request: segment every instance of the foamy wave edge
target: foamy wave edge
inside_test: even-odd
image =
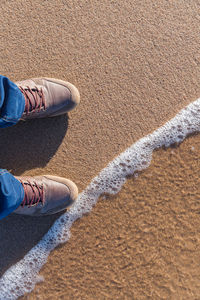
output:
[[[32,291],[37,283],[41,281],[42,277],[38,275],[39,271],[46,262],[49,254],[58,244],[66,242],[70,237],[70,228],[75,220],[82,217],[86,213],[90,212],[101,194],[105,193],[114,194],[118,193],[122,186],[125,182],[128,175],[133,175],[136,171],[140,171],[146,168],[150,165],[153,150],[163,146],[167,147],[175,143],[180,143],[188,135],[194,132],[200,131],[200,98],[199,98],[180,111],[175,117],[156,130],[152,133],[142,138],[128,148],[105,167],[91,182],[83,192],[79,195],[77,200],[73,207],[56,221],[47,233],[38,244],[27,253],[23,259],[6,271],[0,280],[0,299],[4,300],[15,299],[23,295]]]

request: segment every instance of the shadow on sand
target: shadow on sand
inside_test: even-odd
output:
[[[68,127],[68,118],[65,114],[64,116],[46,119],[37,120],[33,120],[26,122],[21,122],[13,127],[0,130],[0,168],[8,169],[12,174],[20,176],[25,170],[40,167],[40,168],[44,167],[56,152],[66,134]],[[13,214],[0,221],[0,277],[10,267],[18,261],[23,258],[26,253],[40,240],[52,225],[54,222],[61,214],[50,216],[35,218],[22,216],[18,216]]]

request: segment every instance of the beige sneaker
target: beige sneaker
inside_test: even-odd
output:
[[[24,189],[24,198],[21,204],[13,213],[34,216],[41,216],[54,214],[66,209],[72,205],[76,199],[78,195],[78,190],[76,185],[71,181],[67,179],[60,177],[48,175],[43,176],[27,177],[16,177],[21,183]]]
[[[78,89],[72,84],[68,82],[56,79],[48,78],[35,78],[17,82],[16,84],[19,88],[23,94],[25,99],[25,109],[23,114],[21,118],[23,120],[38,118],[51,117],[63,114],[75,108],[79,104],[80,100],[80,95]]]

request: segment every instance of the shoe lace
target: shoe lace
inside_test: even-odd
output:
[[[38,205],[41,201],[43,205],[44,203],[44,189],[43,185],[41,186],[40,186],[35,182],[31,183],[28,179],[26,182],[20,181],[24,189],[25,194],[24,197],[23,202],[22,200],[21,206],[24,207],[25,205],[29,205],[27,206],[30,207],[33,205]]]
[[[39,90],[37,87],[31,88],[28,86],[25,88],[19,86],[19,88],[23,94],[25,98],[25,113],[27,114],[30,112],[35,112],[37,109],[38,113],[42,108],[43,106],[44,110],[46,108],[46,104],[44,95],[42,89]]]

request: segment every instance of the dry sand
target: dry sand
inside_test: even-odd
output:
[[[73,83],[79,88],[81,95],[81,105],[69,115],[48,120],[33,121],[0,131],[1,148],[0,167],[9,169],[15,175],[27,174],[32,175],[49,173],[68,177],[76,182],[81,191],[108,162],[138,139],[162,125],[182,108],[200,96],[200,58],[199,1],[161,1],[157,2],[144,0],[140,1],[74,1],[2,0],[0,10],[1,22],[0,35],[0,74],[8,75],[13,81],[29,77],[45,76],[65,79]],[[151,296],[156,299],[182,296],[186,298],[195,299],[200,294],[198,260],[198,212],[190,209],[190,202],[198,204],[198,151],[195,157],[187,158],[191,141],[189,139],[177,152],[177,158],[171,154],[171,150],[158,152],[152,166],[139,177],[136,185],[131,178],[119,195],[100,202],[90,214],[74,224],[70,241],[50,255],[48,262],[41,272],[46,279],[43,284],[37,285],[29,299],[59,299],[83,299],[128,298],[145,299]],[[8,268],[24,256],[46,232],[57,216],[34,219],[11,216],[0,223],[0,276]],[[178,164],[180,156],[189,163],[185,169]],[[198,143],[199,137],[195,137],[193,143]],[[182,223],[181,208],[185,218]],[[183,191],[186,202],[182,203]]]

